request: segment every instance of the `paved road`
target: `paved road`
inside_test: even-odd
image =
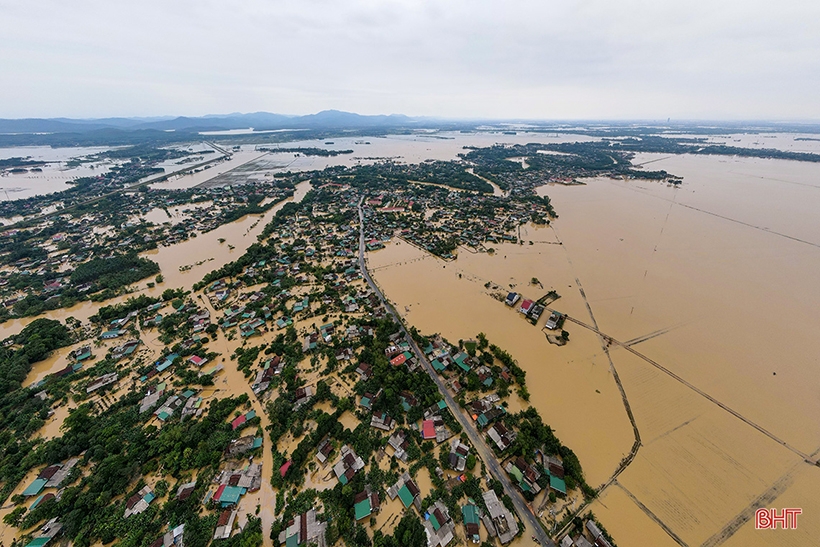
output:
[[[365,265],[364,253],[365,249],[364,226],[364,216],[362,207],[363,197],[359,201],[358,208],[360,223],[359,266],[365,280],[400,327],[419,361],[437,385],[453,415],[461,424],[466,434],[493,476],[502,483],[505,492],[509,494],[518,513],[524,520],[531,534],[534,534],[541,544],[550,547],[556,547],[540,524],[535,514],[509,479],[494,454],[486,444],[467,416],[465,416],[445,385],[441,377],[437,374],[416,343],[406,330],[405,325],[393,308],[385,299],[382,293],[371,277]]]

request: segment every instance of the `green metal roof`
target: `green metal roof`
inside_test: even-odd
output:
[[[34,496],[40,493],[40,492],[45,486],[48,481],[45,479],[36,479],[26,488],[22,494],[24,496]]]
[[[468,504],[462,507],[462,511],[463,519],[465,524],[478,524],[479,520],[478,511],[476,506],[472,504]]]
[[[435,531],[437,531],[441,528],[441,524],[438,521],[434,514],[430,513],[429,515],[429,519]]]
[[[237,503],[240,497],[244,493],[243,488],[236,486],[226,486],[223,491],[219,499],[219,500],[223,505]]]
[[[53,538],[47,537],[40,537],[34,539],[27,544],[26,543],[26,547],[42,547],[46,545]]]
[[[563,494],[566,494],[566,485],[564,480],[555,476],[550,475],[550,486],[551,488],[560,492]]]
[[[523,479],[523,474],[517,467],[513,466],[509,469],[509,474],[515,477],[518,482],[521,482]]]
[[[403,504],[406,508],[410,506],[413,502],[414,497],[409,490],[406,484],[398,491],[398,495],[401,500]]]
[[[447,406],[446,402],[442,399],[437,403],[438,407],[440,410],[444,410]]]
[[[362,501],[354,505],[355,519],[360,520],[370,515],[372,511],[371,506],[370,500],[369,496]]]

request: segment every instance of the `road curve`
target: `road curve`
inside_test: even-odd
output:
[[[362,205],[364,197],[360,197],[358,208],[360,225],[359,260],[360,270],[365,280],[394,319],[400,326],[402,332],[409,342],[414,353],[419,361],[438,387],[453,416],[458,420],[476,450],[486,464],[493,477],[501,482],[505,491],[510,497],[518,514],[525,522],[530,531],[543,546],[555,547],[554,543],[547,535],[535,514],[512,483],[495,456],[471,422],[463,413],[440,377],[435,371],[414,340],[407,331],[404,323],[394,309],[386,300],[381,291],[372,279],[366,267],[364,256],[365,247],[364,226],[364,216]]]

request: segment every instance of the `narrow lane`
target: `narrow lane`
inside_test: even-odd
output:
[[[406,330],[404,323],[394,309],[386,300],[381,291],[372,279],[366,267],[364,256],[365,247],[363,201],[365,197],[361,197],[358,204],[358,209],[360,225],[359,260],[360,270],[365,280],[394,319],[399,324],[403,334],[409,342],[414,353],[419,361],[438,387],[453,416],[458,420],[474,447],[486,464],[493,477],[501,482],[505,491],[511,498],[518,514],[523,519],[530,534],[534,535],[541,544],[550,547],[556,546],[546,533],[532,509],[514,486],[489,447],[469,419],[465,416],[445,385],[441,377],[437,374],[416,343]]]

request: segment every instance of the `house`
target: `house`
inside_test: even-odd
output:
[[[558,311],[553,311],[547,321],[545,326],[549,329],[553,330],[557,328],[563,316]]]
[[[517,435],[514,431],[509,431],[503,423],[498,422],[488,429],[487,434],[497,447],[500,452],[505,451],[514,441]]]
[[[412,504],[417,510],[421,510],[420,490],[407,472],[405,472],[394,485],[388,489],[388,496],[392,500],[398,496],[405,508],[409,508]]]
[[[450,517],[447,507],[441,500],[437,500],[433,505],[429,507],[424,519],[423,523],[427,537],[428,547],[444,547],[450,543],[454,538],[455,524]]]
[[[611,547],[611,543],[606,539],[601,531],[593,520],[586,520],[585,526],[588,532],[592,538],[595,546],[598,547]]]
[[[193,355],[188,358],[188,362],[189,362],[198,367],[202,366],[208,362],[208,358],[203,358],[196,355]]]
[[[312,386],[305,386],[297,389],[294,395],[294,401],[293,406],[294,410],[297,410],[309,400],[314,394],[314,390]]]
[[[454,439],[451,444],[451,448],[448,457],[448,462],[452,468],[459,472],[464,471],[466,463],[466,459],[469,452],[469,447],[461,442],[459,439]]]
[[[505,304],[510,307],[513,307],[518,301],[521,298],[519,294],[514,292],[509,292],[505,300]]]
[[[149,505],[155,498],[155,497],[149,486],[145,485],[143,488],[126,500],[126,508],[124,514],[124,518],[128,518],[132,515],[141,513],[147,509]]]
[[[535,302],[529,299],[525,299],[522,303],[519,309],[519,312],[525,315],[527,315],[531,312],[533,307],[535,304]]]
[[[196,481],[185,483],[178,487],[176,495],[176,499],[179,501],[184,501],[188,499],[196,488]]]
[[[311,509],[306,512],[296,516],[289,522],[287,528],[279,534],[278,538],[279,544],[284,544],[288,547],[297,547],[303,545],[314,545],[317,547],[326,547],[325,538],[325,533],[327,526],[327,522],[319,522],[316,517],[317,513],[315,509]]]
[[[232,429],[235,430],[241,427],[248,421],[256,418],[256,411],[252,410],[245,414],[235,418],[231,423]]]
[[[422,424],[422,437],[424,440],[435,439],[436,435],[434,421],[432,420],[424,420]]]
[[[59,534],[62,529],[62,524],[59,523],[56,517],[50,520],[44,525],[40,529],[33,539],[28,544],[27,542],[26,547],[44,547],[51,544],[51,541]]]
[[[226,539],[230,537],[237,513],[239,509],[233,508],[225,508],[220,514],[217,523],[213,538],[215,540],[222,539]]]
[[[326,437],[323,441],[321,441],[317,448],[317,454],[316,456],[320,463],[325,463],[333,449],[333,445],[331,441]]]
[[[368,517],[372,514],[379,511],[380,507],[380,502],[378,492],[373,492],[370,486],[366,486],[365,489],[354,497],[354,518],[358,521]]]
[[[364,468],[365,464],[361,457],[358,456],[353,449],[346,445],[341,448],[340,452],[341,456],[338,462],[334,465],[333,470],[338,480],[344,485],[348,483],[357,472]]]
[[[80,362],[88,359],[92,357],[91,346],[83,346],[83,347],[76,349],[69,353],[69,357],[75,361]]]
[[[479,508],[477,507],[472,499],[468,498],[468,503],[462,507],[462,518],[465,528],[465,536],[467,540],[472,541],[472,543],[477,544],[480,542],[480,525]]]
[[[524,458],[519,456],[514,460],[510,461],[506,464],[505,469],[511,477],[515,478],[520,489],[525,492],[529,492],[536,494],[541,491],[541,487],[538,483],[538,479],[541,477],[541,473],[535,465],[528,464]]]
[[[111,373],[105,374],[99,377],[93,381],[87,386],[86,390],[89,394],[105,386],[112,384],[118,380],[118,373],[113,372]]]
[[[252,435],[248,435],[231,441],[226,449],[226,454],[230,456],[237,456],[259,447],[262,445],[262,438],[258,438]]]
[[[502,544],[508,543],[514,539],[519,530],[517,521],[506,507],[501,503],[493,490],[489,490],[482,495],[489,517],[485,522],[485,526],[489,522],[488,530],[492,536],[497,535]]]
[[[100,338],[104,340],[117,338],[124,335],[128,331],[118,329],[116,330],[112,330],[106,331],[100,334]]]
[[[389,431],[395,428],[395,422],[387,413],[383,412],[379,414],[374,414],[371,418],[371,427],[372,427],[386,431]]]
[[[403,430],[399,430],[392,435],[388,440],[388,444],[394,449],[394,457],[406,463],[408,458],[406,451],[409,445],[406,439],[406,434]]]
[[[360,363],[357,367],[356,372],[360,377],[361,380],[364,381],[368,380],[372,374],[372,367],[368,364],[364,363]]]

